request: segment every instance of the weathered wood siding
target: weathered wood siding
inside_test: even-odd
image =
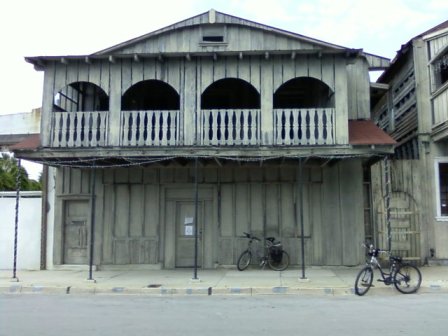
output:
[[[410,259],[421,260],[422,256],[422,243],[427,239],[429,227],[421,225],[426,222],[427,210],[425,207],[431,188],[425,180],[423,172],[425,168],[420,160],[390,160],[391,172],[390,219],[391,223],[391,243],[392,251],[397,254]],[[380,248],[387,249],[388,245],[387,211],[385,198],[386,196],[386,186],[384,172],[384,162],[380,162],[372,166],[372,185],[373,217],[377,242]]]
[[[272,55],[267,59],[263,56],[234,56],[218,56],[216,61],[211,57],[192,58],[189,62],[186,58],[168,58],[161,61],[156,58],[118,59],[112,63],[105,60],[92,60],[87,63],[80,60],[72,60],[62,63],[51,63],[45,73],[42,125],[42,142],[44,146],[55,145],[54,132],[52,137],[50,131],[56,126],[52,124],[53,116],[53,100],[56,94],[66,86],[75,82],[86,81],[99,86],[109,97],[109,107],[108,116],[103,119],[108,121],[106,134],[101,134],[100,146],[105,144],[115,146],[123,145],[120,136],[122,127],[121,97],[133,85],[144,80],[160,80],[172,86],[180,95],[180,106],[179,117],[175,120],[180,126],[176,145],[193,145],[196,139],[200,139],[199,119],[201,108],[201,95],[207,87],[218,80],[225,78],[236,78],[249,82],[261,95],[261,136],[262,144],[272,145],[275,130],[273,106],[273,95],[280,86],[293,78],[302,77],[313,77],[325,83],[335,95],[335,107],[334,138],[336,144],[346,144],[348,140],[348,119],[367,118],[366,109],[368,105],[368,81],[366,80],[364,62],[359,66],[351,66],[348,71],[344,56],[324,55],[317,57],[313,55],[280,56]],[[348,83],[357,90],[348,89]],[[347,101],[348,92],[353,93]]]
[[[176,53],[180,52],[187,53],[195,53],[213,50],[217,52],[222,51],[254,51],[273,50],[277,51],[294,49],[299,50],[319,50],[319,47],[303,40],[295,39],[291,39],[286,36],[247,27],[234,25],[221,26],[224,36],[224,41],[222,45],[202,43],[203,27],[199,26],[195,26],[168,32],[155,36],[143,41],[114,52],[125,54],[143,54]]]
[[[281,241],[291,257],[291,262],[296,265],[301,263],[301,239],[299,185],[297,181],[298,167],[293,165],[259,167],[258,165],[246,166],[203,167],[199,172],[199,186],[201,199],[208,199],[211,217],[207,219],[204,241],[204,267],[213,267],[217,265],[234,265],[247,242],[242,236],[243,232],[251,232],[259,236],[275,236]],[[167,229],[173,219],[169,204],[177,198],[184,200],[194,200],[194,167],[168,167],[162,168],[130,168],[97,170],[95,222],[95,263],[100,265],[151,264],[173,267],[174,236]],[[362,170],[360,160],[347,160],[330,167],[305,167],[303,177],[303,210],[306,265],[354,265],[362,262],[362,252],[359,247],[364,235],[362,199]],[[71,169],[59,169],[58,179],[63,187],[58,194],[58,201],[83,198],[89,200],[89,178],[82,178],[90,175],[89,170]],[[63,213],[56,213],[56,223],[60,223]],[[60,255],[62,250],[60,245],[56,255]],[[360,207],[352,207],[359,200]]]

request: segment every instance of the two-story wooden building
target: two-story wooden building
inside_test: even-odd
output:
[[[305,241],[304,251],[307,265],[354,265],[364,260],[360,245],[365,235],[365,224],[369,224],[369,202],[363,178],[366,165],[393,151],[394,141],[370,121],[369,71],[388,67],[389,60],[354,49],[346,48],[211,10],[204,13],[102,51],[82,56],[51,56],[26,58],[37,70],[44,71],[41,143],[15,147],[15,155],[54,167],[54,180],[50,178],[48,226],[54,237],[53,265],[87,264],[92,241],[94,249],[94,264],[103,267],[114,265],[140,265],[169,268],[193,266],[195,224],[199,230],[199,266],[207,268],[234,264],[247,242],[241,236],[244,231],[261,236],[275,236],[281,240],[295,265],[301,263],[301,238]]]
[[[384,93],[374,102],[373,117],[376,123],[398,142],[391,164],[392,208],[392,226],[391,230],[392,250],[410,259],[421,261],[441,260],[446,263],[448,259],[448,150],[447,142],[448,136],[448,20],[413,38],[401,47],[391,65],[379,79],[378,88],[383,85]],[[376,165],[372,173],[373,181],[374,206],[376,214],[379,240],[385,240],[386,231],[382,214],[385,189],[382,176],[384,167]]]

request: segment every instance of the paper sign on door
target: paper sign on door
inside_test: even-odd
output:
[[[184,224],[185,231],[184,232],[185,236],[193,236],[193,217],[185,217]]]

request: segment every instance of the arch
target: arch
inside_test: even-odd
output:
[[[217,81],[208,86],[203,92],[201,96],[201,109],[260,109],[260,94],[251,84],[241,79],[235,78],[225,78]]]
[[[180,110],[180,97],[177,91],[170,85],[165,82],[158,80],[146,80],[137,83],[129,88],[123,95],[122,100],[122,110]]]
[[[313,77],[296,77],[284,83],[278,88],[274,94],[273,101],[274,109],[279,108],[325,108],[334,107],[334,93],[327,84]]]
[[[64,87],[55,94],[53,101],[53,111],[58,112],[65,111],[65,112],[98,111],[109,111],[109,98],[105,91],[99,86],[90,82],[81,81],[79,82],[74,82]]]

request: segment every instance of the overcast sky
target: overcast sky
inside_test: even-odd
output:
[[[415,36],[448,19],[448,0],[274,0],[219,0],[215,1],[195,0],[78,0],[74,1],[60,0],[4,0],[0,6],[0,39],[2,43],[0,93],[0,114],[28,112],[41,105],[43,75],[23,60],[25,56],[85,55],[101,50],[207,11],[212,8],[222,12],[350,48],[362,48],[367,52],[392,59],[400,47]]]
[[[27,112],[41,105],[42,84],[43,78],[42,73],[34,70],[32,66],[24,61],[24,56],[73,55],[89,54],[145,34],[190,17],[207,11],[212,8],[216,10],[346,47],[363,49],[367,52],[390,58],[394,57],[396,51],[413,37],[448,19],[448,0],[277,0],[273,1],[253,0],[221,0],[217,1],[191,0],[126,0],[122,1],[106,0],[78,0],[74,1],[54,0],[4,0],[1,5],[0,24],[0,34],[2,45],[0,114]]]

